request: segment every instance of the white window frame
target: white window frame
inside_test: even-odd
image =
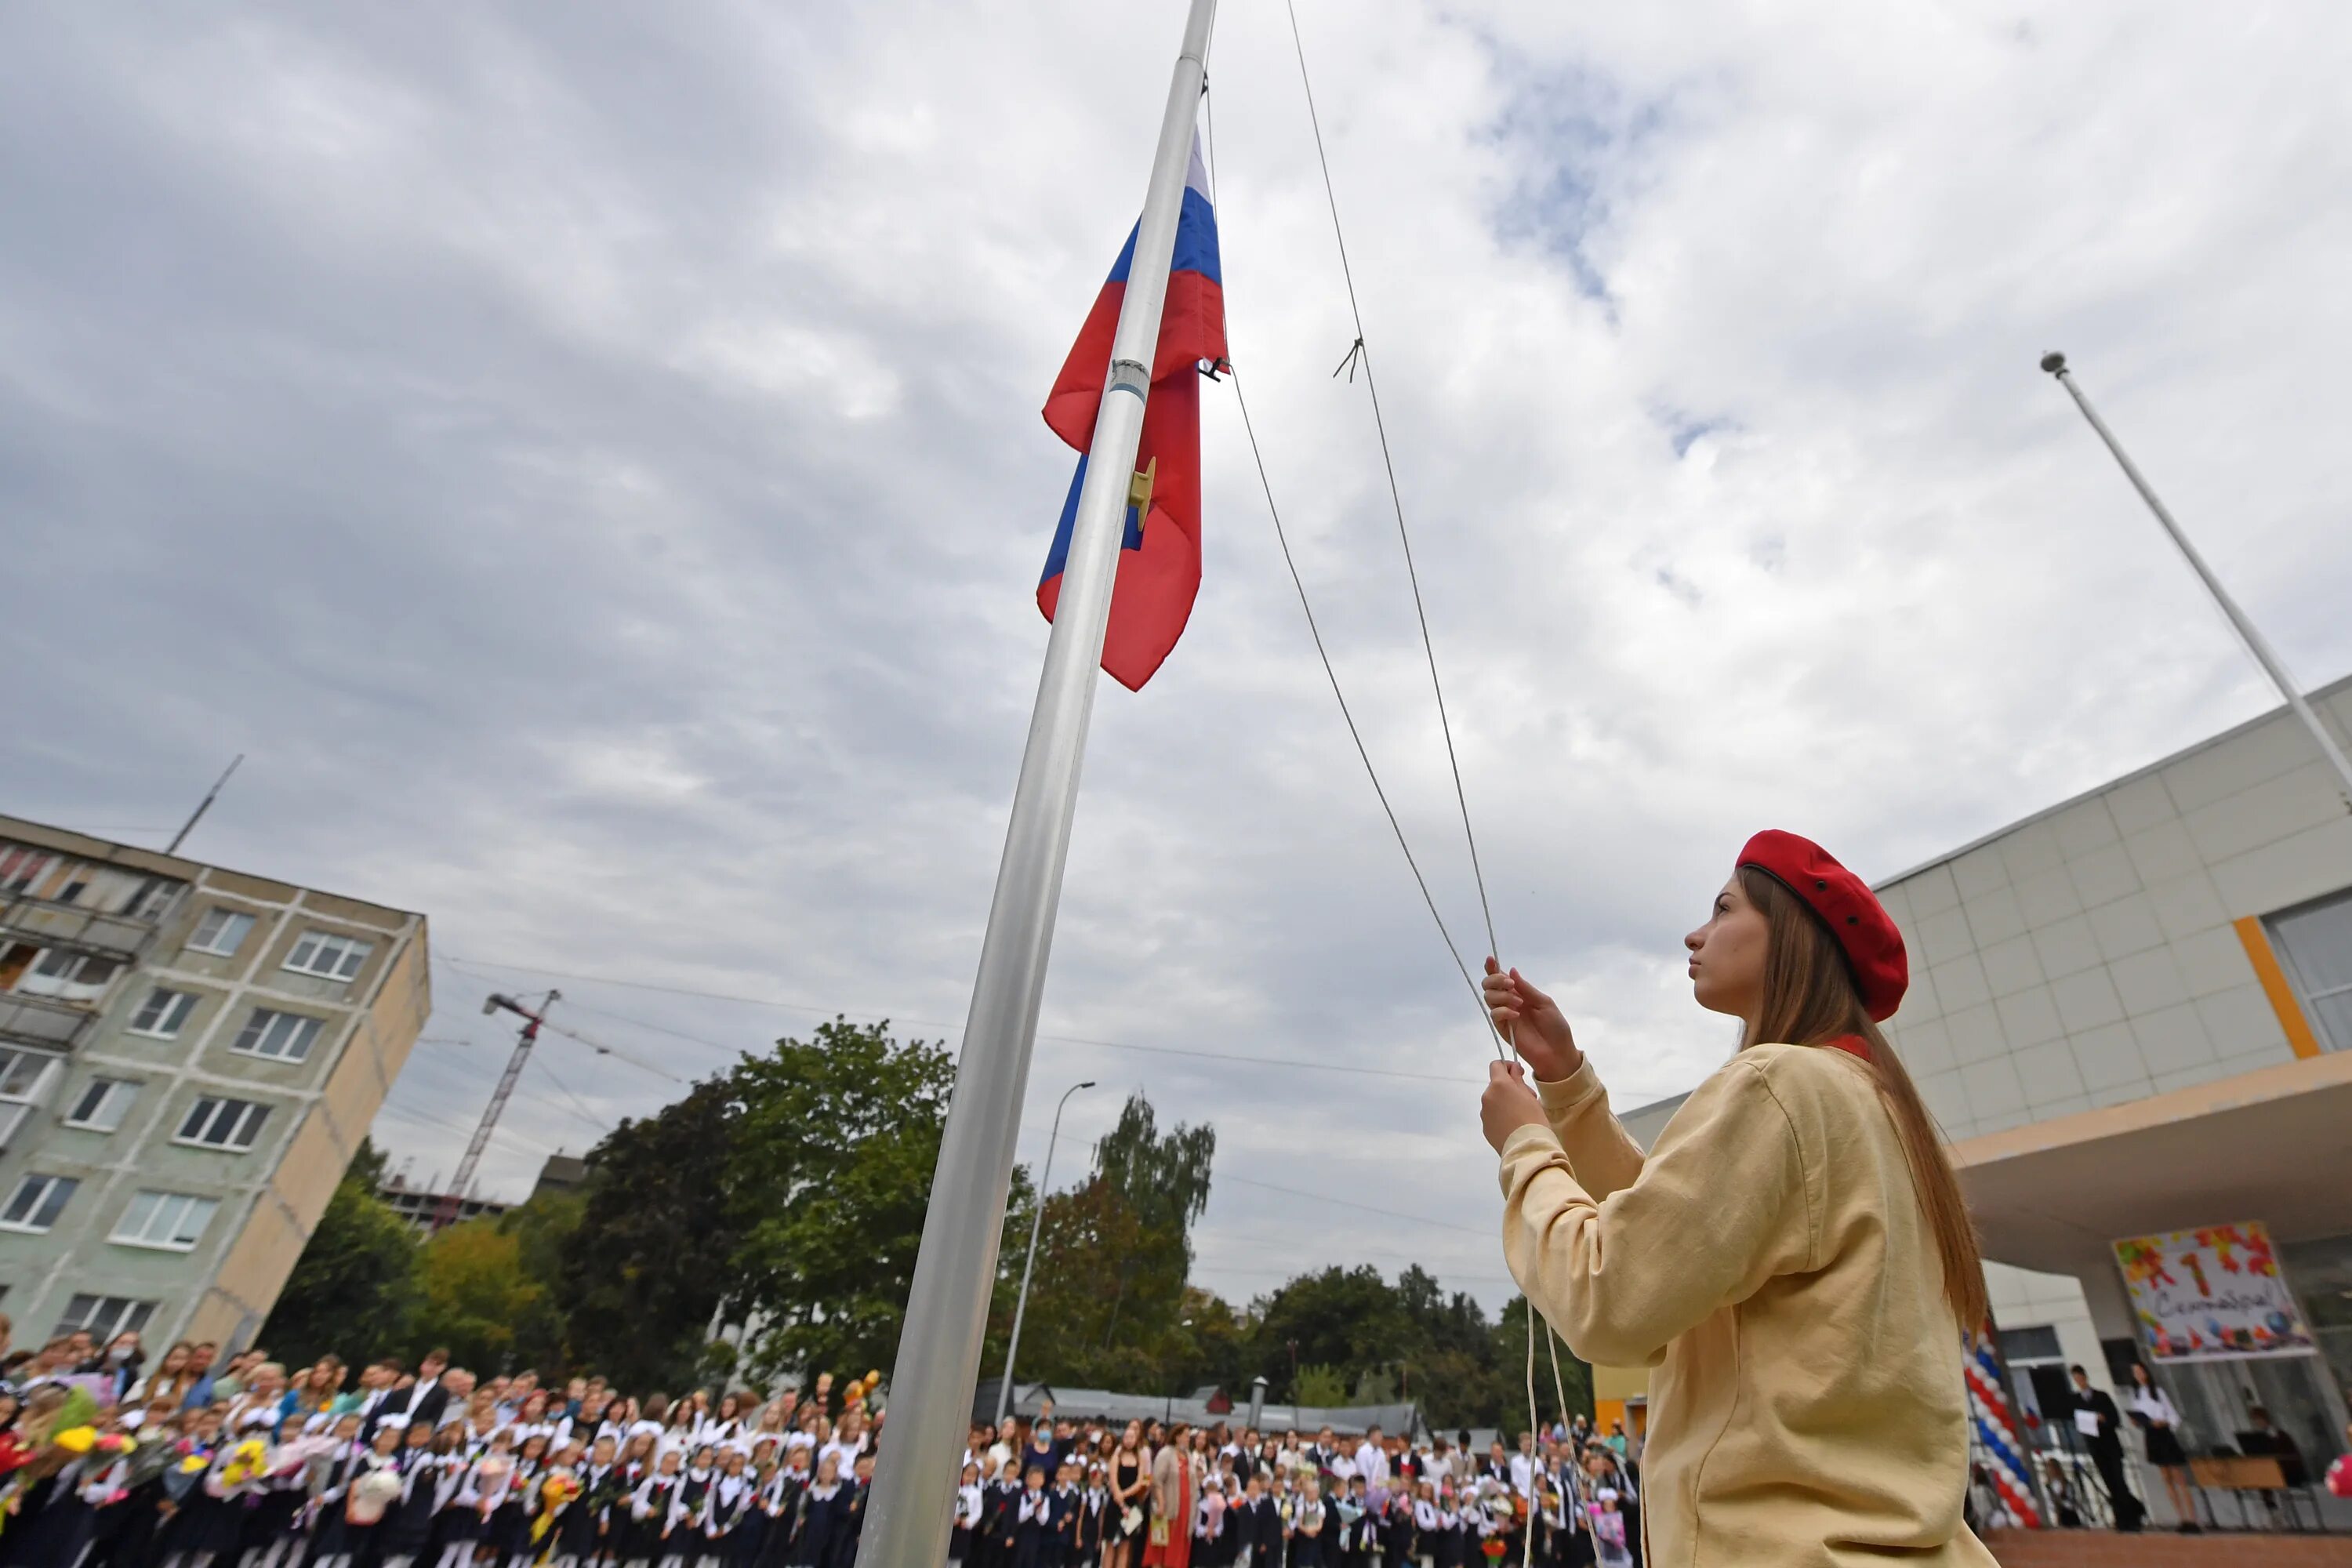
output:
[[[54,997],[68,1001],[90,1001],[101,994],[128,966],[121,957],[82,952],[73,948],[53,946],[44,950],[26,969],[15,988],[20,994]],[[94,981],[84,979],[81,972],[89,965],[105,965],[104,978]]]
[[[2352,984],[2320,985],[2296,955],[2294,947],[2281,929],[2282,923],[2333,910],[2340,919],[2352,923],[2352,894],[2336,893],[2268,916],[2264,923],[2271,944],[2294,981],[2308,1022],[2323,1052],[2352,1050],[2352,1038],[2338,1037],[2339,1030],[2333,1026],[2330,1015],[2337,1009],[2321,1005],[2352,994]]]
[[[369,940],[313,928],[305,931],[289,952],[281,967],[286,971],[327,980],[347,982],[354,979],[373,954],[375,943]],[[331,959],[324,968],[318,965],[320,958]]]
[[[0,1230],[33,1235],[45,1234],[52,1228],[70,1204],[80,1184],[78,1178],[38,1172],[26,1172],[11,1190],[5,1204],[0,1204],[0,1215],[17,1207],[19,1199],[36,1184],[40,1184],[39,1195],[28,1207],[29,1219],[11,1220],[0,1217]],[[65,1188],[47,1223],[33,1223],[60,1184]]]
[[[18,1059],[37,1063],[30,1084],[19,1090],[0,1089],[0,1101],[29,1105],[38,1103],[43,1097],[51,1075],[60,1068],[65,1060],[64,1055],[11,1044],[0,1044],[0,1085],[4,1085]]]
[[[61,1124],[69,1129],[110,1133],[119,1129],[142,1085],[134,1080],[99,1077],[89,1080]],[[82,1113],[95,1091],[100,1096],[93,1114],[85,1117]]]
[[[220,1207],[219,1200],[197,1194],[143,1189],[134,1192],[107,1237],[112,1244],[165,1251],[190,1253],[198,1246]],[[200,1211],[201,1215],[191,1228],[187,1220]],[[154,1238],[159,1229],[163,1239]]]
[[[156,1301],[77,1292],[70,1299],[54,1332],[60,1336],[79,1331],[89,1332],[95,1342],[102,1345],[122,1331],[142,1331],[159,1305]],[[88,1306],[77,1313],[76,1305],[87,1302]]]
[[[186,944],[186,951],[215,956],[233,957],[257,923],[257,916],[224,905],[213,905],[205,910]],[[226,946],[220,945],[223,934],[233,930],[236,934]]]
[[[172,1140],[174,1143],[213,1151],[240,1153],[250,1152],[273,1109],[268,1103],[205,1094],[196,1098]],[[207,1135],[217,1131],[226,1134],[216,1139]],[[188,1128],[201,1122],[193,1135]]]
[[[126,1027],[126,1033],[144,1037],[167,1040],[178,1038],[199,999],[198,994],[159,985],[153,987],[147,998],[134,1014],[132,1022]],[[152,1022],[142,1026],[139,1020],[147,1016],[152,1009],[156,1015]]]
[[[311,1016],[266,1007],[256,1007],[229,1047],[230,1051],[268,1061],[295,1065],[305,1064],[324,1029],[325,1020]],[[290,1026],[284,1035],[288,1042],[299,1037],[301,1046],[298,1054],[259,1048],[269,1037],[278,1020],[287,1020]]]
[[[58,858],[55,852],[23,845],[11,844],[0,847],[0,894],[26,895],[58,863]]]

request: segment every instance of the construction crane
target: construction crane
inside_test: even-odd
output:
[[[442,1194],[430,1225],[435,1233],[444,1228],[457,1218],[483,1152],[527,1061],[550,1009],[562,994],[551,988],[535,1010],[502,993],[488,995],[482,1008],[486,1016],[505,1009],[522,1017],[515,1047],[467,1149],[449,1188]]]

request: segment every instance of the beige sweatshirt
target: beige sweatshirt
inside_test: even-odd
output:
[[[1616,1120],[1589,1060],[1564,1082],[1537,1084],[1550,1127],[1523,1126],[1507,1139],[1501,1156],[1505,1250],[1513,1276],[1580,1357],[1606,1365],[1653,1367],[1641,1499],[1645,1563],[1660,1568],[1739,1568],[1901,1563],[1993,1565],[1960,1519],[1968,1462],[1961,1344],[1898,1135],[1864,1063],[1839,1049],[1763,1044],[1742,1051],[1690,1095],[1644,1157]]]

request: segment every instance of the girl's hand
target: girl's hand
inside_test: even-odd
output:
[[[1539,1100],[1525,1080],[1525,1070],[1518,1063],[1489,1062],[1489,1083],[1481,1100],[1482,1127],[1488,1143],[1499,1153],[1510,1134],[1523,1125],[1548,1126]]]
[[[1491,954],[1486,960],[1482,993],[1495,1025],[1540,1081],[1556,1082],[1570,1077],[1584,1061],[1565,1016],[1554,1001],[1521,977],[1516,968],[1506,973]]]

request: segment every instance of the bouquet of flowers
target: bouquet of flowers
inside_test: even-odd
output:
[[[530,1538],[533,1543],[541,1542],[553,1527],[557,1516],[579,1494],[580,1487],[576,1479],[567,1471],[559,1469],[551,1472],[541,1479],[539,1491],[540,1511],[530,1525]]]

